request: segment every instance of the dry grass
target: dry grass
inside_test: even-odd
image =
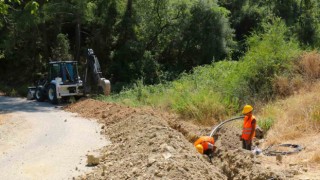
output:
[[[320,132],[320,95],[319,97],[320,82],[314,84],[312,88],[304,89],[299,93],[286,99],[273,104],[269,105],[262,111],[261,116],[264,117],[270,117],[274,119],[275,123],[268,133],[268,139],[270,144],[279,142],[279,140],[283,142],[283,141],[290,140],[301,137],[301,136]]]
[[[280,97],[281,98],[287,97],[302,90],[308,90],[308,91],[313,87],[313,83],[317,81],[320,77],[320,55],[317,51],[313,51],[311,52],[307,52],[302,55],[299,59],[297,59],[295,71],[292,74],[284,76],[283,75],[277,76],[273,79],[273,90],[276,96]]]
[[[310,160],[310,162],[314,162],[315,163],[320,164],[320,150],[318,150],[314,152]]]
[[[299,67],[303,75],[307,77],[310,80],[314,80],[320,78],[320,54],[315,51],[311,51],[313,52],[308,52],[302,55],[302,56],[299,62]]]
[[[273,90],[277,95],[281,97],[285,97],[291,95],[292,93],[292,89],[290,81],[288,78],[288,77],[281,76],[277,76],[273,81]]]
[[[261,111],[258,115],[258,120],[269,119],[275,120],[271,128],[268,132],[266,138],[267,142],[262,145],[266,147],[272,144],[290,143],[298,144],[305,148],[300,153],[285,157],[285,164],[296,163],[300,163],[305,165],[314,164],[320,164],[320,140],[319,142],[320,134],[320,80],[319,82],[320,74],[320,54],[314,52],[310,52],[304,54],[299,60],[297,64],[298,69],[297,73],[292,74],[287,77],[283,76],[276,77],[273,82],[273,89],[277,96],[286,99],[278,100],[263,107]]]

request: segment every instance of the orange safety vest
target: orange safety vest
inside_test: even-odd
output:
[[[251,133],[253,128],[255,128],[255,126],[253,126],[252,121],[255,120],[255,117],[253,116],[252,115],[250,119],[248,116],[245,116],[243,125],[242,138],[242,139],[247,140],[252,140],[250,139]],[[252,132],[254,133],[252,137],[252,139],[255,135],[255,130]]]
[[[194,146],[198,146],[196,145],[200,144],[204,147],[203,148],[204,153],[207,149],[208,151],[208,143],[212,143],[210,144],[214,145],[214,138],[209,136],[201,136],[196,142],[195,140]]]

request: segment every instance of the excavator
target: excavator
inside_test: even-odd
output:
[[[78,71],[78,63],[75,61],[55,61],[49,62],[48,67],[48,76],[43,79],[38,81],[37,85],[34,87],[29,87],[28,92],[27,99],[31,100],[35,99],[40,102],[45,101],[47,98],[50,103],[54,104],[58,104],[62,100],[66,100],[70,98],[70,97],[74,97],[76,100],[84,96],[90,92],[89,79],[93,79],[100,93],[107,96],[110,94],[111,89],[111,85],[109,80],[105,79],[102,75],[101,68],[98,59],[94,53],[92,49],[88,49],[87,54],[85,71],[84,80],[81,80]],[[88,74],[92,74],[92,78],[88,78]]]

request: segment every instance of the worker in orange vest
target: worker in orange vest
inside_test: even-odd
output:
[[[242,112],[245,116],[244,118],[242,134],[240,138],[242,140],[243,148],[243,149],[250,150],[251,150],[252,142],[253,138],[255,137],[256,121],[255,117],[252,115],[253,107],[250,105],[245,105]]]
[[[196,141],[195,141],[194,145],[199,153],[204,154],[205,154],[209,157],[210,161],[213,156],[213,154],[216,148],[216,146],[214,146],[214,138],[210,136],[202,136]]]

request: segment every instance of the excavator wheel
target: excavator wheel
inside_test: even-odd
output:
[[[43,102],[45,100],[45,96],[43,92],[42,87],[37,87],[35,91],[35,97],[38,102]]]
[[[50,84],[50,85],[48,89],[48,99],[50,102],[50,103],[54,104],[58,104],[58,102],[56,90],[56,86],[54,84]]]

